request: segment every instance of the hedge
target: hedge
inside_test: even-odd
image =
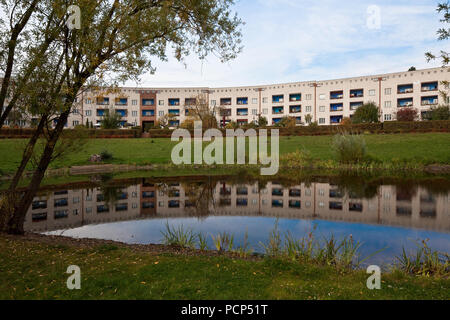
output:
[[[141,130],[119,130],[109,129],[105,130],[101,129],[86,129],[89,138],[95,139],[118,138],[141,138]],[[2,128],[0,131],[0,139],[11,138],[29,138],[34,134],[35,130],[31,128]],[[65,129],[62,133],[70,131],[74,129]]]
[[[391,121],[382,123],[359,124],[326,126],[301,126],[290,128],[266,127],[263,129],[268,129],[270,135],[270,129],[280,129],[280,136],[300,136],[323,135],[333,135],[340,132],[363,133],[397,133],[420,132],[450,132],[450,120],[436,120],[438,121],[402,122]],[[137,129],[127,130],[118,130],[88,129],[88,136],[91,138],[140,138],[142,134],[141,130]],[[0,138],[30,138],[35,129],[22,128],[16,129],[5,128],[0,130]],[[174,130],[165,129],[152,129],[148,131],[149,138],[170,138]],[[225,129],[220,129],[223,134],[225,135]]]

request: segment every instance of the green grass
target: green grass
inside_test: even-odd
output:
[[[12,239],[0,235],[0,299],[252,299],[450,299],[450,280],[431,277],[412,277],[399,272],[382,274],[382,290],[368,290],[366,286],[368,275],[363,271],[340,272],[333,268],[274,259],[253,261],[237,259],[222,256],[214,257],[162,254],[158,255],[112,245],[107,245],[84,247],[75,247],[70,244],[51,245],[16,238]],[[66,272],[68,265],[78,265],[81,270],[81,290],[68,290],[66,286],[68,276]]]
[[[370,135],[365,135],[368,153],[372,157],[384,162],[395,161],[418,162],[425,164],[434,163],[450,163],[450,133],[425,133],[420,134]],[[107,163],[120,164],[135,164],[139,165],[154,164],[163,164],[171,162],[170,158],[172,149],[176,144],[168,139],[99,139],[88,141],[83,150],[56,160],[51,164],[49,168],[61,168],[89,164],[88,159],[90,155],[99,153],[105,150],[109,151],[115,157]],[[280,155],[293,152],[297,150],[308,150],[314,160],[337,160],[332,148],[333,136],[305,136],[301,137],[280,137]],[[26,140],[14,139],[10,140],[0,140],[0,172],[7,173],[14,172],[20,162],[22,151]]]

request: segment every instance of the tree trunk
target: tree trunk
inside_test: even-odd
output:
[[[70,107],[68,110],[61,114],[56,127],[50,136],[50,138],[47,142],[43,153],[41,156],[38,166],[35,170],[31,181],[21,197],[13,197],[9,198],[15,203],[9,207],[12,208],[12,212],[9,212],[9,220],[6,226],[6,231],[11,234],[23,234],[24,230],[23,226],[27,212],[32,202],[35,195],[39,188],[49,164],[50,164],[55,147],[64,128],[66,122],[70,113]]]

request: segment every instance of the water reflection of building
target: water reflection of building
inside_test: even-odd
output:
[[[381,186],[371,194],[363,196],[353,191],[347,191],[337,186],[326,183],[314,183],[285,187],[275,182],[269,182],[262,186],[257,183],[251,184],[229,184],[225,182],[214,183],[210,187],[206,184],[180,183],[156,184],[144,180],[141,184],[120,189],[118,200],[113,204],[107,204],[100,189],[80,190],[65,190],[37,196],[27,215],[25,230],[39,231],[72,228],[89,224],[148,218],[171,218],[195,216],[255,216],[276,217],[292,219],[316,219],[411,227],[450,231],[450,198],[449,193],[434,195],[422,187],[405,187],[389,185]]]

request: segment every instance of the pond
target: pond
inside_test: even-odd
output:
[[[365,179],[356,177],[311,178],[306,181],[291,182],[281,181],[252,181],[235,178],[220,178],[216,177],[114,180],[109,177],[93,177],[92,182],[43,188],[35,198],[32,206],[28,211],[24,227],[26,231],[81,238],[92,238],[113,240],[131,244],[163,243],[167,223],[171,227],[182,226],[186,230],[202,233],[207,236],[209,248],[214,248],[212,237],[224,232],[234,235],[234,242],[236,246],[248,243],[253,251],[262,253],[276,225],[282,237],[289,232],[296,238],[307,237],[312,232],[317,239],[351,237],[362,244],[360,251],[361,259],[381,250],[364,263],[386,266],[391,264],[404,248],[409,252],[416,248],[417,242],[427,240],[430,247],[445,253],[450,253],[450,184],[448,180],[425,182],[394,180],[376,180],[369,182]]]

